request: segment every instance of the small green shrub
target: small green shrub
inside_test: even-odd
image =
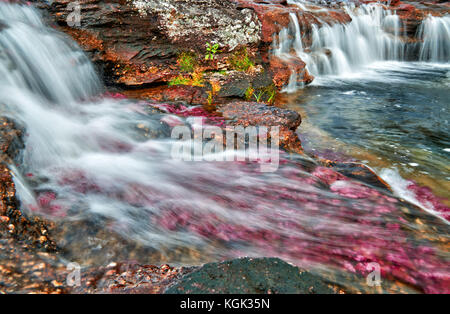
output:
[[[260,90],[258,94],[254,94],[254,96],[257,102],[260,102],[262,98],[265,93],[263,90]]]
[[[231,68],[238,71],[246,72],[250,70],[250,69],[254,67],[254,63],[252,62],[250,58],[246,47],[243,48],[237,51],[229,58],[228,62]]]
[[[212,60],[214,59],[216,54],[217,54],[219,48],[219,44],[215,44],[213,45],[209,43],[207,43],[206,53],[205,56],[205,60]]]
[[[193,53],[189,52],[182,52],[178,57],[178,58],[177,62],[181,70],[185,72],[193,72],[197,64],[197,60],[196,57]]]

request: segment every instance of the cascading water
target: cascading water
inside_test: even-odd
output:
[[[338,23],[331,25],[321,21],[321,25],[312,24],[310,35],[302,35],[298,17],[294,12],[290,14],[291,23],[289,27],[281,31],[278,37],[274,42],[274,54],[288,61],[291,51],[294,50],[296,55],[306,63],[308,71],[315,76],[333,75],[337,76],[350,74],[376,62],[383,61],[402,61],[406,59],[408,44],[401,38],[406,35],[401,33],[402,26],[400,18],[392,11],[386,9],[381,5],[377,4],[359,5],[358,7],[349,4],[344,7],[345,11],[351,18],[351,22],[344,24]],[[419,61],[445,62],[449,61],[450,42],[449,31],[449,16],[437,17],[430,16],[422,23],[417,36],[421,41]],[[285,91],[290,92],[297,90],[300,86],[295,86],[292,79]],[[291,1],[305,11],[309,10],[303,2]],[[310,45],[305,45],[301,42],[310,42]],[[305,36],[309,36],[308,40]]]
[[[285,30],[280,38],[280,47],[284,46],[283,50],[289,52],[293,47],[298,57],[305,61],[311,74],[316,75],[337,75],[351,72],[370,63],[383,60],[399,60],[403,59],[404,43],[399,39],[400,21],[398,16],[378,5],[362,5],[357,8],[349,6],[344,9],[352,19],[351,23],[329,25],[325,23],[321,25],[312,25],[311,38],[311,44],[306,51],[300,43],[304,40],[302,36],[297,15],[291,12],[291,27]],[[295,39],[289,40],[290,35]],[[291,34],[285,34],[291,30]]]
[[[23,209],[52,217],[57,221],[84,219],[120,234],[129,239],[158,250],[173,250],[177,248],[192,248],[216,259],[240,256],[278,256],[297,264],[325,272],[340,269],[356,276],[368,274],[367,264],[377,262],[389,280],[401,280],[426,292],[445,291],[449,286],[449,276],[444,245],[448,226],[445,222],[395,198],[389,191],[370,186],[318,165],[314,160],[299,156],[291,160],[284,157],[277,173],[260,174],[253,163],[214,162],[186,162],[172,159],[170,153],[172,140],[167,140],[171,128],[164,121],[168,114],[158,113],[149,104],[124,100],[120,101],[101,96],[102,88],[91,64],[78,47],[61,35],[47,28],[40,22],[39,15],[30,7],[0,3],[0,47],[2,55],[0,62],[1,82],[0,91],[1,113],[21,123],[27,131],[24,161],[15,177]],[[203,262],[207,257],[198,259],[188,256],[176,256],[171,262]],[[355,285],[342,279],[341,285]]]
[[[331,26],[327,25],[320,27],[315,26],[312,30],[312,39],[311,52],[307,61],[308,66],[312,74],[322,75],[323,74],[337,74],[348,73],[362,66],[376,61],[385,60],[398,60],[402,58],[403,44],[395,35],[398,35],[400,23],[397,16],[393,15],[390,11],[382,9],[380,6],[369,6],[358,7],[354,14],[350,9],[346,9],[353,21],[346,25],[336,24]],[[384,30],[389,27],[393,29],[394,34],[390,34]]]
[[[438,17],[428,16],[421,25],[418,31],[418,38],[422,39],[423,43],[421,46],[419,60],[423,61],[440,62],[450,62],[450,16]]]

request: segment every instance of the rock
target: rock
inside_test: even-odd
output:
[[[223,117],[231,120],[230,123],[234,125],[251,126],[268,126],[266,127],[276,126],[283,127],[295,131],[301,123],[301,117],[297,112],[276,107],[261,103],[249,102],[234,102],[228,104],[222,105],[217,108],[218,112],[222,113]]]
[[[262,26],[261,29],[261,38],[263,42],[267,43],[271,43],[273,39],[273,35],[279,32],[283,28],[288,26],[290,21],[289,17],[289,13],[296,9],[295,8],[286,6],[286,2],[282,1],[264,1],[264,2],[248,0],[236,0],[235,2],[239,4],[239,7],[244,8],[250,8],[255,11]]]
[[[106,77],[110,76],[113,83],[129,86],[139,86],[170,81],[179,71],[176,66],[177,56],[184,51],[195,51],[200,58],[204,56],[207,43],[218,43],[222,52],[230,51],[239,46],[258,46],[260,39],[260,24],[255,13],[251,9],[238,10],[236,4],[213,0],[208,1],[194,0],[183,0],[174,2],[168,0],[126,1],[111,1],[89,0],[80,1],[82,16],[80,27],[70,27],[67,23],[67,17],[71,12],[67,7],[70,1],[62,0],[54,0],[50,6],[41,5],[41,7],[47,9],[61,28],[75,39],[86,51],[90,52],[92,59],[102,64]]]
[[[181,0],[177,1],[163,0],[108,1],[96,0],[80,0],[81,22],[79,26],[69,26],[67,20],[72,11],[67,0],[55,0],[47,4],[40,1],[38,5],[46,11],[62,30],[71,36],[88,52],[103,74],[105,82],[111,85],[118,85],[125,89],[138,87],[142,89],[167,83],[180,74],[177,62],[179,55],[184,52],[192,52],[199,61],[199,66],[205,71],[223,70],[223,61],[240,47],[245,47],[253,51],[255,67],[268,68],[271,43],[276,34],[290,23],[290,13],[296,13],[305,34],[310,33],[312,24],[349,22],[350,18],[343,10],[332,9],[325,11],[310,12],[301,10],[298,6],[275,0],[270,1],[236,0],[225,2],[218,0]],[[205,62],[206,43],[218,43],[220,47],[214,62]],[[242,89],[233,92],[227,86],[218,98],[243,97]],[[290,81],[288,75],[279,75],[275,80],[279,89]],[[254,75],[247,77],[253,87],[259,78]],[[306,83],[314,78],[306,74],[301,80]],[[301,62],[293,61],[299,68]]]
[[[295,73],[297,74],[297,85],[305,85],[310,83],[313,81],[314,77],[310,75],[306,68],[306,64],[299,58],[293,56],[287,60],[285,60],[275,56],[272,56],[270,60],[270,70],[272,74],[274,84],[279,88],[284,87],[290,80],[292,74]]]
[[[329,24],[340,23],[346,23],[352,20],[350,17],[344,10],[338,10],[330,8],[327,10],[317,10],[317,12],[304,11],[299,6],[292,4],[288,4],[287,1],[275,0],[260,1],[248,0],[234,0],[240,7],[253,9],[257,14],[262,26],[261,33],[262,31],[261,39],[263,43],[271,44],[274,38],[274,35],[279,33],[283,28],[288,27],[291,20],[289,15],[293,13],[297,14],[300,23],[302,27],[302,32],[310,33],[312,24],[320,25],[325,22]],[[319,6],[313,9],[320,9]]]
[[[181,280],[165,290],[166,294],[270,294],[313,294],[317,293],[324,294],[331,294],[336,293],[337,289],[333,290],[326,281],[320,277],[293,266],[277,258],[242,258],[220,263],[212,263],[206,264],[181,278]]]
[[[16,192],[12,174],[8,166],[11,163],[15,162],[19,154],[20,150],[24,148],[23,137],[23,130],[15,123],[8,118],[0,117],[0,216],[4,216],[8,218],[9,226],[9,232],[16,238],[27,243],[35,245],[36,247],[51,251],[55,249],[55,245],[51,238],[41,242],[43,234],[48,234],[48,230],[51,228],[49,223],[42,219],[36,217],[32,219],[20,211],[19,207],[19,203],[16,197]]]
[[[252,87],[252,82],[253,80],[251,76],[241,72],[236,72],[228,76],[227,76],[223,82],[221,82],[221,88],[217,96],[224,98],[244,98],[247,90]]]
[[[418,33],[418,29],[422,23],[423,20],[429,15],[438,16],[442,16],[450,13],[450,8],[448,5],[436,3],[429,3],[421,1],[409,1],[405,3],[401,1],[392,1],[390,4],[390,9],[395,10],[396,14],[400,17],[403,27],[400,31],[401,33],[405,34],[410,42],[414,42],[420,40],[417,37]]]
[[[149,15],[158,17],[159,27],[171,42],[190,45],[194,48],[204,47],[208,42],[218,43],[221,47],[231,50],[238,46],[248,46],[259,43],[261,26],[255,13],[249,9],[237,10],[236,6],[231,2],[226,2],[219,0],[211,0],[207,1],[201,0],[178,1],[166,0],[134,0],[130,2],[138,9],[140,15],[145,16]]]
[[[153,265],[141,265],[130,262],[112,263],[105,267],[92,267],[83,271],[83,275],[81,279],[81,285],[73,289],[72,293],[102,293],[125,294],[156,294],[161,293],[170,286],[178,282],[181,278],[196,268],[192,267],[172,267],[168,265],[157,266]]]
[[[217,107],[217,111],[221,113],[224,118],[230,119],[227,124],[236,126],[239,125],[244,127],[251,126],[262,126],[271,127],[278,126],[280,129],[279,139],[281,147],[290,152],[302,153],[303,152],[300,141],[295,131],[301,123],[301,117],[297,112],[279,108],[262,103],[246,102],[233,102]]]
[[[328,162],[326,166],[332,167],[332,169],[342,174],[346,177],[350,178],[355,179],[371,186],[390,192],[391,188],[388,184],[367,166],[361,163],[349,162],[344,163],[342,162]]]
[[[184,103],[188,105],[204,105],[208,104],[208,98],[207,89],[202,87],[185,85],[170,86],[163,85],[152,88],[126,91],[124,93],[129,97],[138,98],[142,98],[151,100],[159,102],[163,102]]]

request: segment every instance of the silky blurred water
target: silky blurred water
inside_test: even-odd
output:
[[[242,256],[277,256],[330,277],[349,290],[365,278],[372,263],[378,263],[383,276],[385,291],[448,291],[450,277],[448,267],[448,223],[441,217],[403,200],[387,188],[382,188],[345,175],[345,170],[327,168],[308,156],[282,154],[279,170],[273,173],[261,173],[256,162],[189,162],[172,159],[169,118],[191,127],[192,120],[179,118],[151,103],[127,99],[116,99],[103,94],[103,88],[88,58],[71,40],[39,23],[39,14],[32,8],[0,3],[0,19],[5,25],[0,32],[0,47],[3,55],[0,61],[0,90],[1,114],[10,117],[26,130],[25,139],[26,147],[18,166],[11,165],[22,210],[28,215],[41,215],[55,221],[57,227],[64,226],[54,240],[63,248],[65,258],[89,265],[107,263],[121,259],[158,263],[162,261],[147,254],[136,254],[127,248],[135,246],[148,248],[164,257],[164,262],[189,264]],[[319,83],[311,88],[311,108],[321,108],[313,102],[326,87],[321,87]],[[344,165],[360,172],[364,170],[357,165]],[[107,242],[107,254],[102,252],[103,241]],[[371,287],[359,286],[357,290],[366,291]]]

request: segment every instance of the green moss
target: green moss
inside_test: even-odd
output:
[[[168,85],[170,86],[181,85],[186,85],[204,87],[203,72],[194,72],[189,75],[189,77],[181,75],[181,74],[178,76],[169,81]]]
[[[233,54],[229,59],[228,62],[231,68],[238,71],[246,72],[250,70],[250,69],[254,67],[254,63],[252,62],[250,58],[246,47],[245,47],[241,49],[240,49]]]
[[[182,52],[178,57],[178,58],[177,62],[180,68],[183,72],[189,72],[187,73],[193,72],[197,64],[197,60],[196,55],[190,52]]]
[[[169,86],[182,85],[192,85],[190,84],[191,80],[190,79],[185,77],[181,75],[177,76],[179,77],[174,78],[170,81],[168,82]]]

